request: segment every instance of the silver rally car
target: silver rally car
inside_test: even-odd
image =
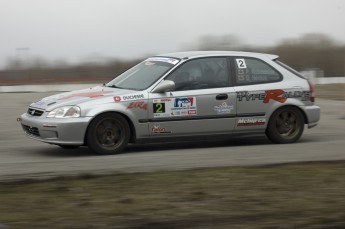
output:
[[[27,136],[33,139],[67,148],[74,148],[85,145],[97,154],[115,154],[120,152],[130,143],[140,143],[154,141],[167,141],[186,140],[192,137],[200,138],[209,136],[218,137],[231,134],[254,133],[265,133],[273,143],[292,143],[297,141],[303,133],[305,124],[310,128],[316,126],[320,118],[320,108],[314,104],[315,96],[313,85],[297,72],[279,61],[277,55],[241,52],[212,52],[182,52],[153,56],[136,65],[103,86],[97,86],[92,88],[64,93],[44,98],[31,104],[26,112],[19,119],[22,127]]]

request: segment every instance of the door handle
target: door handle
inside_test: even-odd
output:
[[[224,100],[228,99],[228,95],[226,94],[219,94],[216,96],[216,100]]]

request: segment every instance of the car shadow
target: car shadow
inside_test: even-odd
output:
[[[97,156],[87,147],[81,147],[74,149],[64,149],[57,146],[51,146],[48,148],[46,147],[44,148],[37,149],[33,152],[42,156],[55,157],[65,158],[82,157],[86,157]]]
[[[178,141],[174,142],[155,143],[137,144],[129,144],[125,150],[120,154],[134,154],[144,152],[166,151],[188,149],[208,148],[231,147],[239,147],[269,145],[274,144],[264,135],[252,135],[248,136],[230,136],[226,138],[219,139],[205,140]],[[64,149],[57,146],[51,146],[49,149],[45,147],[44,148],[36,149],[33,153],[38,154],[45,156],[52,157],[67,158],[101,156],[94,153],[85,146],[80,147],[76,149]],[[302,140],[293,144],[304,143],[310,142],[309,140]]]
[[[272,144],[265,135],[258,135],[254,137],[253,136],[249,137],[232,137],[224,138],[217,140],[214,139],[210,140],[204,140],[200,141],[196,140],[186,141],[180,141],[172,142],[158,143],[136,144],[128,146],[124,153],[132,153],[152,151],[173,150],[187,149],[208,148],[216,148],[223,147],[240,146],[263,145]]]

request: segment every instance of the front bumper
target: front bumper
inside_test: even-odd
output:
[[[66,118],[56,119],[58,118],[45,118],[43,115],[38,117],[23,113],[19,119],[21,123],[23,129],[27,136],[33,139],[48,143],[60,145],[83,145],[86,132],[88,125],[92,118],[92,117]]]
[[[307,120],[308,128],[310,128],[315,127],[318,123],[320,119],[320,107],[315,105],[311,105],[313,106],[305,106],[301,107],[303,110],[306,116]]]

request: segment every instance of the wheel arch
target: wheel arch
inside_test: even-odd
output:
[[[285,144],[289,143],[293,143],[299,140],[302,136],[304,129],[304,125],[307,123],[305,111],[300,107],[295,105],[287,104],[288,105],[281,106],[274,110],[269,118],[265,132],[266,136],[274,143]],[[286,112],[293,112],[287,116],[277,118],[281,113]],[[295,117],[292,122],[289,118],[294,116]],[[282,124],[277,125],[279,119]]]
[[[129,126],[130,130],[130,138],[129,142],[135,142],[136,136],[136,131],[134,125],[132,121],[129,117],[124,114],[120,112],[112,111],[106,111],[99,113],[92,118],[89,122],[84,135],[84,145],[87,145],[87,132],[89,131],[90,125],[95,119],[96,118],[101,115],[108,114],[117,114],[123,117],[127,122]]]
[[[275,108],[270,114],[268,121],[269,123],[270,121],[272,116],[277,110],[282,109],[287,107],[291,107],[296,108],[300,111],[303,117],[304,123],[304,124],[308,124],[308,119],[306,113],[300,106],[292,104],[289,104],[281,106]],[[266,128],[266,129],[268,128],[268,124]]]

